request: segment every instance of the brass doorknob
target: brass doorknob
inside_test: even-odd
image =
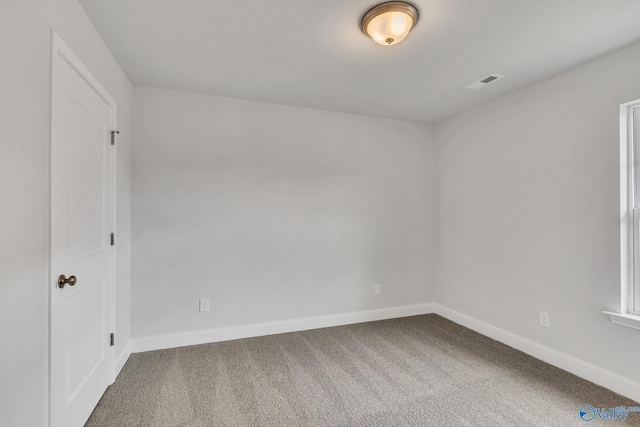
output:
[[[59,288],[64,288],[65,284],[69,284],[69,286],[73,286],[77,283],[77,278],[73,275],[68,278],[65,277],[65,275],[60,275],[58,279],[58,284]]]

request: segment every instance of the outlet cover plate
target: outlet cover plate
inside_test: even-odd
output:
[[[550,316],[548,312],[540,311],[540,325],[549,328],[550,326]]]

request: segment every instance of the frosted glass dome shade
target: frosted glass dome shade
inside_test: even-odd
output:
[[[364,16],[361,23],[363,31],[373,39],[377,43],[381,45],[393,45],[398,43],[405,39],[418,20],[418,11],[416,7],[407,2],[389,2],[380,4],[369,10]]]

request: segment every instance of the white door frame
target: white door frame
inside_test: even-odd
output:
[[[51,258],[52,253],[51,240],[52,225],[51,196],[52,171],[51,164],[52,138],[51,130],[52,118],[53,65],[57,56],[62,57],[111,108],[111,130],[117,130],[117,104],[115,100],[55,31],[51,30],[51,49],[49,83],[49,135],[48,158],[48,222],[47,227],[48,231],[47,284],[48,311],[47,315],[48,321],[47,336],[48,346],[47,357],[48,385],[47,389],[48,399],[48,425],[52,424],[52,377],[51,366],[52,354],[51,339],[52,335],[51,326],[51,294],[55,284],[52,283]],[[107,304],[106,323],[110,331],[115,332],[115,313],[116,255],[117,251],[114,245],[110,264],[111,280],[107,285]],[[112,172],[112,210],[111,214],[113,231],[116,231],[116,210],[117,200],[116,195],[117,169],[116,165],[117,155],[117,145],[112,148],[111,164]],[[107,352],[110,376],[110,383],[114,382],[117,375],[115,361],[115,346],[110,346]]]

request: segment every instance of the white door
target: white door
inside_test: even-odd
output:
[[[52,425],[68,427],[83,426],[111,381],[111,365],[113,357],[110,347],[111,315],[111,301],[114,251],[110,241],[113,224],[113,171],[115,152],[111,145],[115,104],[97,83],[84,67],[60,40],[54,35],[52,75],[51,194],[51,407]]]

